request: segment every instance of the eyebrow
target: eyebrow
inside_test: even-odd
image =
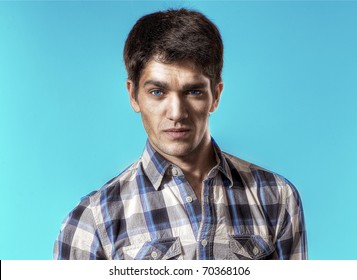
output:
[[[206,89],[208,85],[206,83],[202,82],[199,82],[195,83],[185,84],[182,89],[184,91],[195,89]]]
[[[194,82],[192,83],[184,84],[181,90],[184,91],[195,89],[204,89],[208,87],[208,85],[204,82]],[[168,83],[155,80],[148,80],[144,82],[144,86],[151,85],[152,85],[161,89],[167,89],[169,88],[169,84]]]
[[[144,82],[144,86],[151,85],[152,85],[159,88],[163,89],[167,89],[169,87],[167,83],[159,81],[153,80],[148,80]]]

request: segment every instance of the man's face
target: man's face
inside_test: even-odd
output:
[[[222,91],[223,87],[222,83],[217,84],[212,93],[209,78],[205,76],[199,71],[195,69],[191,63],[183,63],[165,64],[154,61],[150,61],[147,65],[140,78],[136,97],[134,86],[131,81],[127,81],[127,87],[129,91],[131,104],[134,110],[141,113],[143,124],[148,135],[148,138],[152,146],[161,154],[168,159],[173,158],[183,158],[189,156],[197,155],[207,147],[210,143],[210,134],[208,124],[209,113],[215,111],[218,105],[220,95]]]

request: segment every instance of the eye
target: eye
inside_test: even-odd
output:
[[[150,91],[151,94],[155,96],[159,96],[163,95],[163,92],[160,90],[154,90]]]
[[[193,95],[200,95],[202,92],[199,90],[191,90],[187,92],[190,94]]]

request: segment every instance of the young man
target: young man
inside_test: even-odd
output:
[[[55,259],[307,259],[306,238],[302,205],[297,191],[292,184],[280,176],[221,151],[217,144],[210,135],[208,120],[210,114],[217,108],[223,88],[221,77],[223,61],[223,44],[218,30],[215,25],[199,12],[182,9],[154,13],[141,17],[131,31],[125,44],[124,58],[128,74],[127,87],[132,108],[141,114],[143,123],[148,136],[146,147],[140,159],[97,191],[86,196],[67,218],[56,242],[54,255]]]

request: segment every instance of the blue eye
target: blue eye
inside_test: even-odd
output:
[[[161,96],[163,94],[161,90],[154,90],[150,92],[152,95],[157,96]]]
[[[201,94],[201,91],[199,90],[191,90],[190,89],[189,94],[193,95],[197,95]]]

